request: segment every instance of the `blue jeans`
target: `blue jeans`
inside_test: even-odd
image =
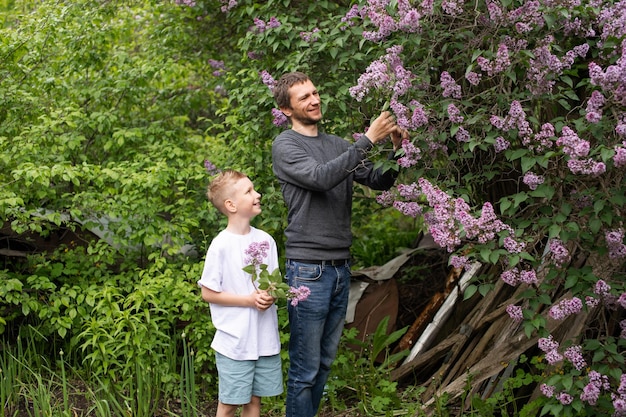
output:
[[[286,277],[289,285],[294,287],[307,286],[311,291],[310,296],[295,307],[288,303],[290,329],[289,352],[290,361],[288,373],[286,408],[286,417],[313,417],[317,413],[332,364],[337,352],[346,316],[350,282],[350,267],[347,262],[340,266],[304,263],[288,260],[286,267]]]

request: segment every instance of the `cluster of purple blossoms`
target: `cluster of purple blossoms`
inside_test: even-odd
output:
[[[571,404],[573,400],[573,396],[568,393],[564,391],[561,391],[556,397],[556,398],[561,404],[566,405]]]
[[[457,124],[463,123],[464,119],[464,117],[460,114],[460,110],[457,108],[455,104],[451,103],[447,106],[447,111],[450,121]]]
[[[416,100],[412,100],[409,104],[413,109],[413,110],[401,103],[393,97],[390,102],[390,107],[396,116],[396,122],[399,126],[408,130],[415,130],[427,124],[428,124],[428,116],[427,116],[423,105]]]
[[[440,76],[440,83],[443,90],[442,97],[451,97],[457,99],[461,99],[461,86],[457,84],[457,83],[447,71],[443,71]]]
[[[468,131],[462,126],[459,126],[456,133],[455,132],[455,137],[458,142],[464,142],[466,143],[470,141],[470,135]]]
[[[291,286],[288,291],[287,298],[291,300],[290,304],[295,307],[301,302],[307,299],[311,293],[310,288],[306,286],[302,286],[296,287]]]
[[[300,32],[300,38],[304,41],[308,43],[312,43],[318,41],[320,38],[318,34],[319,30],[319,28],[315,28],[310,32]]]
[[[626,141],[623,141],[621,145],[615,145],[614,149],[615,153],[613,157],[613,162],[616,168],[621,168],[625,166],[626,166]]]
[[[509,148],[510,144],[510,142],[499,135],[496,139],[494,146],[495,151],[498,153],[502,152]]]
[[[508,231],[510,235],[514,235],[514,230],[497,218],[497,216],[491,203],[485,202],[482,207],[481,214],[477,221],[478,237],[479,243],[486,243],[494,239],[496,234],[503,231]]]
[[[543,176],[535,174],[535,173],[528,171],[524,176],[522,181],[525,184],[532,190],[536,190],[538,186],[544,183],[545,179]]]
[[[602,175],[606,172],[606,166],[603,162],[599,162],[593,161],[590,157],[584,160],[571,159],[567,161],[567,165],[569,169],[573,174],[586,175],[591,175],[595,177]]]
[[[244,252],[246,256],[244,259],[244,265],[253,265],[256,267],[264,263],[265,258],[267,257],[267,253],[270,247],[269,241],[263,241],[259,242],[252,242]]]
[[[490,123],[499,130],[506,131],[513,129],[517,129],[519,136],[525,141],[530,139],[533,133],[529,123],[526,119],[526,114],[523,109],[520,102],[515,99],[511,104],[508,113],[504,118],[493,114],[490,118]]]
[[[410,89],[412,81],[415,76],[403,67],[402,61],[399,56],[403,49],[399,44],[386,49],[387,54],[371,63],[363,74],[359,78],[357,85],[349,88],[350,95],[358,101],[360,101],[369,93],[371,89],[378,89],[392,92],[392,99],[395,99],[405,93]]]
[[[358,16],[375,26],[376,30],[370,31],[363,31],[362,36],[367,40],[378,42],[385,39],[393,33],[397,31],[402,31],[406,33],[418,33],[421,29],[421,25],[420,20],[423,14],[428,11],[424,10],[424,6],[432,8],[432,4],[429,5],[427,1],[422,4],[422,12],[412,7],[409,0],[399,0],[397,3],[397,13],[394,17],[388,13],[387,8],[390,4],[390,0],[370,0],[366,6],[360,9],[354,5],[342,20],[352,26],[352,19]]]
[[[582,309],[583,304],[581,299],[577,297],[573,297],[570,299],[565,299],[561,300],[558,304],[552,306],[549,311],[549,315],[552,319],[557,320],[562,320],[571,315],[580,313]]]
[[[224,63],[224,61],[218,60],[210,59],[209,58],[208,63],[211,67],[215,69],[213,73],[214,76],[218,77],[224,74],[226,67]]]
[[[416,165],[421,158],[421,152],[420,148],[416,147],[410,140],[404,139],[401,146],[405,154],[397,161],[399,166],[406,168]]]
[[[563,242],[559,239],[552,239],[549,244],[549,248],[552,259],[556,267],[560,268],[565,264],[569,262],[571,258],[569,251],[565,246]]]
[[[469,259],[465,256],[454,255],[450,257],[450,266],[451,264],[454,268],[461,269],[466,269],[470,264],[470,263]]]
[[[585,117],[588,122],[593,123],[598,123],[602,118],[602,108],[605,102],[605,97],[601,92],[597,91],[593,91],[587,103],[586,109],[586,113]]]
[[[221,11],[225,13],[237,6],[238,2],[237,0],[221,0],[222,5],[221,7]]]
[[[213,175],[221,171],[216,167],[217,166],[208,160],[204,160],[204,164],[205,170],[210,174],[208,175]]]
[[[536,273],[533,269],[527,270],[521,270],[521,271],[517,268],[512,268],[501,273],[500,278],[506,283],[512,286],[515,286],[519,284],[524,284],[533,285],[538,282]]]
[[[466,80],[473,86],[477,86],[480,82],[482,75],[477,73],[473,71],[468,71],[465,75]]]
[[[511,254],[520,253],[524,250],[526,245],[524,242],[520,242],[510,236],[508,236],[504,238],[503,243],[504,248]]]
[[[623,373],[620,378],[620,384],[617,390],[617,394],[612,393],[612,400],[615,411],[612,417],[622,417],[626,416],[626,373]]]
[[[619,229],[607,231],[605,234],[605,238],[609,252],[609,257],[612,259],[620,259],[626,257],[626,245],[623,244],[624,234],[624,229],[620,228]]]
[[[542,45],[532,50],[534,58],[530,60],[530,67],[527,76],[529,83],[527,87],[532,94],[537,95],[551,92],[555,83],[554,76],[559,75],[565,70],[570,68],[577,57],[585,58],[589,47],[586,43],[575,47],[566,53],[562,59],[551,53],[551,45],[553,41],[553,37],[548,37],[542,41]]]
[[[458,16],[462,14],[463,10],[464,0],[442,0],[442,8],[444,12],[452,16]]]
[[[523,319],[523,312],[522,307],[515,305],[511,304],[506,307],[506,311],[510,318],[516,322],[521,322]]]
[[[541,127],[540,131],[534,135],[534,138],[526,137],[523,140],[523,144],[528,147],[529,150],[533,150],[538,153],[542,153],[546,149],[553,147],[553,139],[555,136],[555,131],[554,126],[550,123],[544,123]]]
[[[490,77],[497,74],[501,73],[507,70],[511,65],[508,47],[505,43],[500,43],[497,51],[495,60],[491,61],[486,58],[481,56],[477,57],[476,61],[482,71],[486,73]]]
[[[610,383],[607,376],[600,373],[594,370],[589,372],[589,382],[583,389],[583,391],[580,396],[580,399],[587,402],[591,405],[595,405],[600,395],[602,390],[610,390]]]
[[[392,206],[403,214],[410,217],[415,218],[419,215],[422,215],[423,211],[421,206],[416,202],[412,202],[394,201]]]
[[[626,105],[626,40],[623,40],[621,47],[621,55],[614,65],[607,66],[606,70],[603,71],[601,67],[594,62],[589,63],[589,72],[591,84],[600,86],[605,92],[610,92],[612,97],[620,105]]]
[[[542,383],[540,386],[540,389],[543,395],[549,398],[551,398],[554,396],[555,388],[554,386],[545,384],[546,383]]]
[[[587,365],[587,364],[582,354],[582,347],[578,345],[574,345],[566,349],[564,353],[564,357],[571,362],[575,369],[580,370],[584,369]]]
[[[618,1],[616,2],[607,2],[611,5],[605,7],[600,10],[597,21],[598,26],[602,28],[601,39],[605,41],[609,38],[623,39],[626,34],[626,25],[623,24],[626,19],[626,3],[623,1]],[[599,45],[603,45],[601,41]]]
[[[520,34],[527,33],[536,28],[542,28],[545,22],[543,15],[540,9],[541,5],[539,1],[534,0],[523,3],[520,7],[509,12],[506,17],[510,24],[514,25],[516,29]]]
[[[567,126],[564,126],[561,132],[561,136],[557,140],[556,144],[563,147],[563,152],[571,158],[567,162],[567,166],[573,174],[589,175],[598,176],[602,174],[606,171],[606,165],[602,162],[597,162],[590,158],[583,159],[589,154],[590,145],[588,141],[581,139],[574,130]]]
[[[279,20],[275,17],[271,17],[269,21],[266,22],[261,19],[255,17],[254,19],[253,19],[256,30],[256,32],[260,34],[265,32],[267,29],[272,28],[277,28],[281,26],[281,24]]]
[[[276,81],[275,80],[269,72],[265,70],[261,70],[259,74],[264,85],[266,85],[272,92],[274,88],[276,83]]]
[[[274,108],[271,111],[272,115],[274,118],[272,122],[275,126],[283,128],[285,128],[289,125],[289,121],[287,117],[280,109]]]
[[[563,356],[559,354],[558,350],[559,346],[559,343],[555,341],[551,334],[546,338],[540,338],[538,341],[538,346],[542,351],[546,353],[546,359],[551,366],[563,360]]]
[[[604,280],[600,279],[595,283],[593,292],[601,298],[604,298],[610,295],[611,286],[604,281]]]

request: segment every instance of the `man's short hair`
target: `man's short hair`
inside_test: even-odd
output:
[[[288,91],[293,85],[306,82],[311,79],[305,73],[299,72],[293,72],[287,73],[281,76],[274,86],[273,91],[274,98],[278,107],[281,108],[291,108],[290,96]]]

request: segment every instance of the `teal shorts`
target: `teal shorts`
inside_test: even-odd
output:
[[[240,405],[249,403],[252,396],[265,397],[280,395],[283,391],[283,378],[280,354],[262,357],[257,360],[234,360],[216,352],[216,363],[219,379],[219,402],[230,405]]]

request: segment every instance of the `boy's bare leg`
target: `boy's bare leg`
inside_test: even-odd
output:
[[[261,402],[261,398],[253,395],[251,399],[250,403],[243,405],[243,409],[241,417],[260,417]]]
[[[218,402],[218,406],[217,410],[216,417],[234,417],[237,409],[239,408],[239,405],[233,405],[225,404],[221,402]]]

